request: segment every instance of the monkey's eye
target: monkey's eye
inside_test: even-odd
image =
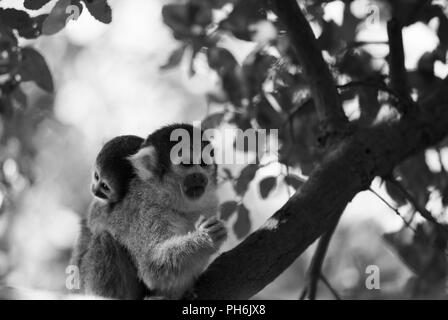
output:
[[[95,180],[99,180],[99,176],[97,172],[94,173],[94,178]]]
[[[110,189],[108,185],[103,182],[104,183],[100,183],[102,184],[100,185],[103,190],[107,192],[111,190]]]

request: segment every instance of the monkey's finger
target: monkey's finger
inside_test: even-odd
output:
[[[209,228],[214,225],[218,223],[220,223],[220,221],[215,217],[213,217],[209,219],[204,222],[201,226],[208,229]]]
[[[195,225],[196,228],[202,227],[200,226],[206,221],[206,217],[202,215],[198,218],[198,219]]]
[[[224,241],[227,237],[227,233],[225,230],[224,232],[220,232],[218,235],[218,233],[214,235],[214,241],[217,242]]]
[[[208,228],[208,232],[213,233],[215,233],[221,230],[225,230],[225,227],[222,225],[218,223],[215,223],[215,224],[211,226]]]
[[[220,235],[223,234],[227,234],[227,229],[223,228],[224,227],[221,227],[217,228],[212,232],[210,232],[211,235],[215,237]]]

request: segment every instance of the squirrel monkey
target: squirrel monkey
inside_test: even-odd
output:
[[[196,278],[206,267],[212,255],[216,253],[227,236],[227,232],[223,223],[217,219],[216,172],[216,165],[213,161],[213,154],[210,141],[199,141],[199,148],[193,148],[203,136],[201,130],[186,124],[174,124],[157,130],[148,136],[137,153],[129,157],[137,176],[130,181],[129,186],[123,199],[115,204],[109,212],[101,211],[91,217],[90,224],[99,226],[126,248],[134,261],[138,276],[153,294],[171,299],[181,298],[192,286]],[[173,153],[180,143],[185,147]],[[186,137],[186,141],[175,141],[181,136]]]
[[[108,213],[117,203],[122,200],[128,189],[130,181],[136,177],[133,167],[127,158],[138,151],[144,139],[136,136],[120,136],[111,140],[104,145],[96,158],[92,180],[91,190],[95,198],[89,210],[89,223],[84,218],[81,222],[81,231],[71,259],[71,264],[78,266],[80,273],[80,278],[82,289],[85,293],[111,298],[124,299],[140,299],[149,293],[147,288],[137,276],[137,270],[127,249],[114,239],[109,232],[100,229],[94,224],[90,224],[90,219],[101,212]]]

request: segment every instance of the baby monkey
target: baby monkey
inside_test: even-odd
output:
[[[137,276],[137,271],[134,263],[126,248],[113,238],[110,233],[94,223],[90,223],[93,217],[101,212],[107,213],[111,211],[115,205],[123,199],[129,187],[130,181],[136,177],[133,167],[127,158],[136,153],[145,139],[135,136],[127,135],[117,137],[106,143],[97,156],[94,167],[91,188],[92,193],[95,197],[89,210],[88,221],[82,219],[80,235],[72,256],[71,264],[78,266],[80,273],[80,279],[82,292],[103,297],[122,299],[140,299],[149,293],[144,283]]]
[[[131,135],[127,135],[114,138],[105,144],[99,153],[96,159],[94,169],[91,190],[95,197],[103,201],[110,209],[123,198],[127,191],[130,182],[135,176],[135,172],[131,163],[128,158],[138,152],[144,140],[143,138]]]

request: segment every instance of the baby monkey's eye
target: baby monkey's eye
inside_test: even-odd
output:
[[[94,179],[97,180],[99,179],[99,176],[97,172],[95,172],[94,175]]]
[[[101,188],[106,191],[110,191],[110,189],[107,184],[103,183],[101,183]]]

